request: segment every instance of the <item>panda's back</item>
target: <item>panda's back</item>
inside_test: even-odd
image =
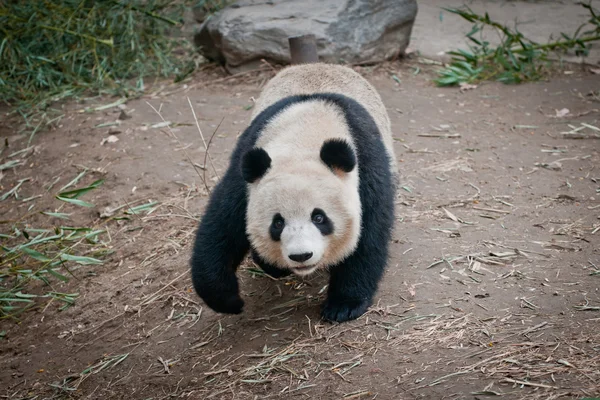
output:
[[[268,107],[287,97],[297,95],[308,95],[322,93],[335,93],[350,97],[364,107],[372,117],[378,128],[384,144],[392,162],[391,167],[395,174],[397,170],[390,123],[386,109],[380,96],[374,87],[358,73],[347,67],[333,64],[313,63],[292,66],[285,68],[267,83],[256,102],[251,118],[253,119]]]

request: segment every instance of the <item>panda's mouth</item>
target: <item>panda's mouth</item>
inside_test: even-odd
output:
[[[292,272],[296,274],[297,275],[307,275],[313,272],[313,271],[317,269],[317,265],[298,265],[291,267]]]
[[[292,267],[292,268],[302,270],[310,269],[316,266],[312,265],[308,265],[300,264],[302,265],[297,265]]]

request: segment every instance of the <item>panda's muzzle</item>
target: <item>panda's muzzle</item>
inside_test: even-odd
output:
[[[291,261],[300,262],[298,263],[304,262],[310,259],[313,255],[313,253],[311,252],[305,252],[307,253],[292,254],[288,255],[289,259],[293,260]]]

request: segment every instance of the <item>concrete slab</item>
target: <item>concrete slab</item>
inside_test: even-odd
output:
[[[458,16],[442,9],[442,7],[451,8],[457,8],[463,5],[467,5],[474,11],[480,14],[487,12],[492,20],[514,27],[516,21],[519,29],[525,36],[541,43],[547,42],[550,37],[557,38],[562,31],[570,35],[574,33],[578,27],[589,19],[589,12],[574,0],[553,1],[549,0],[524,0],[520,1],[508,0],[481,0],[461,1],[419,0],[418,4],[419,8],[411,38],[410,48],[417,50],[425,57],[445,60],[449,59],[445,52],[459,48],[468,49],[467,42],[465,35],[472,29],[472,24]],[[585,59],[585,63],[596,64],[600,63],[600,43],[596,43],[589,56]],[[485,38],[493,43],[499,43],[498,34],[490,30]],[[600,10],[600,0],[591,0],[592,6]],[[568,57],[569,61],[582,61],[581,57]]]

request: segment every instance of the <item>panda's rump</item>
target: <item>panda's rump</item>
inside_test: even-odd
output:
[[[336,105],[323,100],[315,99],[294,104],[287,107],[281,112],[273,117],[264,128],[256,144],[259,147],[264,148],[273,160],[274,165],[282,161],[288,161],[292,160],[296,163],[319,161],[319,153],[324,141],[331,139],[345,139],[354,149],[355,147],[344,114]]]
[[[269,106],[287,97],[297,95],[307,95],[323,93],[331,93],[340,94],[351,98],[363,106],[372,117],[378,129],[390,159],[392,173],[396,176],[397,170],[396,158],[393,148],[393,140],[390,122],[387,111],[380,96],[372,85],[359,74],[350,68],[339,65],[319,63],[292,66],[285,68],[267,83],[256,103],[252,115],[252,120]],[[337,121],[344,121],[342,128],[347,128],[343,116],[339,111]],[[330,121],[326,117],[323,121]],[[333,112],[331,115],[336,117]]]

